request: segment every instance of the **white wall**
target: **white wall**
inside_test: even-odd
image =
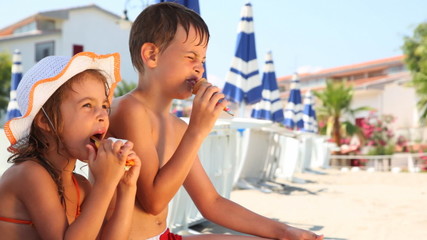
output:
[[[354,109],[361,107],[366,106],[376,109],[381,114],[383,110],[383,104],[382,91],[378,90],[358,90],[354,92],[352,104],[351,108]],[[366,112],[361,112],[356,115],[357,118],[365,117],[369,114]]]
[[[106,54],[116,52],[120,53],[121,59],[121,73],[123,80],[137,82],[137,75],[131,64],[130,56],[128,48],[128,41],[131,23],[121,24],[114,16],[94,8],[84,8],[70,11],[69,18],[63,21],[59,21],[58,25],[62,28],[61,32],[40,36],[29,36],[21,38],[14,38],[10,40],[4,39],[0,40],[0,52],[5,51],[12,54],[15,49],[20,49],[22,56],[22,64],[24,73],[35,64],[35,43],[55,40],[55,55],[71,56],[74,44],[84,45],[84,51],[92,51],[98,54]]]
[[[17,38],[10,41],[0,41],[0,52],[6,51],[12,56],[15,49],[19,49],[21,51],[23,72],[24,73],[36,63],[35,58],[35,43],[45,42],[50,41],[55,41],[55,51],[58,52],[58,46],[57,42],[61,39],[61,33],[56,33],[52,34],[40,36],[36,36],[29,38],[28,37],[24,38]]]
[[[128,43],[130,28],[122,28],[119,21],[109,14],[91,9],[80,9],[70,12],[68,21],[64,22],[63,29],[63,49],[69,49],[70,52],[65,52],[62,54],[71,54],[73,44],[80,44],[84,46],[84,51],[92,51],[101,54],[106,54],[115,52],[119,52],[121,57],[121,70],[122,78],[128,81],[137,81],[137,75],[132,66],[128,47]]]
[[[415,89],[414,88],[406,87],[396,84],[390,84],[385,86],[384,93],[384,109],[383,114],[390,114],[396,117],[396,120],[393,125],[394,129],[411,128],[418,127],[418,118],[419,118],[416,104],[417,104]]]

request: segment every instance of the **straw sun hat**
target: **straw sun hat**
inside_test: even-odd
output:
[[[90,52],[81,52],[72,57],[58,56],[52,56],[46,57],[41,60],[30,69],[29,69],[20,82],[17,89],[17,100],[22,117],[13,118],[4,124],[4,130],[11,145],[7,150],[11,152],[15,152],[17,148],[27,143],[33,119],[53,93],[67,81],[74,76],[86,70],[91,69],[99,70],[106,78],[110,89],[109,96],[109,100],[111,101],[116,85],[121,79],[120,72],[120,57],[118,53],[104,55],[100,55]]]

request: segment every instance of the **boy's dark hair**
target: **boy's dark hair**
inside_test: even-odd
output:
[[[179,24],[182,26],[188,35],[190,27],[194,27],[197,34],[200,38],[198,45],[207,44],[210,38],[208,27],[202,18],[194,11],[185,7],[186,6],[171,2],[164,2],[151,5],[144,9],[135,20],[130,31],[129,47],[132,63],[138,72],[143,72],[144,68],[140,53],[141,48],[144,43],[154,43],[159,48],[161,52],[166,49],[174,38]]]

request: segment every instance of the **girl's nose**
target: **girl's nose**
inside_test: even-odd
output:
[[[104,120],[105,122],[108,117],[109,115],[109,110],[104,108],[105,107],[100,107],[102,108],[98,108],[97,111],[98,111],[97,115],[98,121],[103,122]]]

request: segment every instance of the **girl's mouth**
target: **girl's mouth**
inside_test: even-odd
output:
[[[97,150],[100,144],[100,142],[102,138],[102,134],[94,134],[94,135],[90,137],[90,141],[95,148]]]

